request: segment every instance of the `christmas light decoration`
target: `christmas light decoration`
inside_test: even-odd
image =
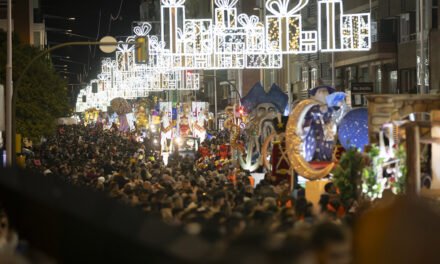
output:
[[[94,83],[98,83],[99,92],[93,95],[88,90],[79,97],[77,109],[96,105],[104,109],[107,104],[103,102],[119,97],[127,99],[148,96],[149,92],[169,90],[198,90],[200,86],[200,77],[197,70],[248,69],[280,69],[283,64],[283,54],[307,54],[321,52],[363,51],[371,48],[370,13],[354,14],[343,14],[343,0],[318,0],[318,30],[303,30],[301,11],[308,5],[309,0],[300,0],[291,8],[290,0],[266,0],[266,7],[268,14],[265,21],[260,21],[259,17],[239,14],[236,7],[238,0],[215,0],[214,19],[185,19],[185,0],[161,0],[161,31],[160,36],[151,35],[152,24],[143,21],[133,23],[133,35],[120,43],[114,59],[107,58],[102,61],[102,71]],[[84,103],[81,96],[85,96],[89,99]]]

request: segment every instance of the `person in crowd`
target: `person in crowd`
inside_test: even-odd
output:
[[[231,252],[242,247],[246,236],[257,230],[259,239],[263,242],[257,246],[262,248],[261,254],[265,255],[261,263],[308,263],[315,263],[313,259],[318,259],[320,263],[350,263],[351,249],[346,245],[350,240],[350,235],[346,230],[340,227],[320,225],[318,218],[313,212],[311,203],[305,199],[304,188],[292,193],[288,182],[284,181],[275,186],[271,184],[269,172],[264,180],[256,184],[250,172],[241,170],[239,166],[228,158],[226,141],[215,137],[204,142],[198,163],[191,157],[180,157],[178,153],[171,153],[167,165],[153,152],[149,142],[137,142],[133,133],[120,132],[116,129],[106,130],[99,126],[87,126],[64,126],[37,149],[35,159],[39,161],[28,160],[28,168],[50,177],[54,177],[77,186],[101,192],[130,206],[139,208],[148,215],[159,215],[167,224],[180,226],[191,235],[198,235],[214,243],[220,243],[225,251]],[[338,202],[338,194],[330,183],[320,203],[321,213],[332,214],[333,220],[343,217],[343,205]],[[296,249],[285,255],[298,262],[278,261],[285,258],[276,255],[292,249],[291,244],[295,240]],[[271,245],[264,245],[268,240]]]

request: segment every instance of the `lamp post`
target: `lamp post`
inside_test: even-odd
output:
[[[420,86],[419,93],[424,95],[427,91],[426,82],[427,69],[426,65],[427,57],[425,52],[427,43],[426,42],[426,28],[429,24],[429,16],[427,12],[427,8],[430,2],[426,0],[417,0],[417,21],[419,33],[418,38],[418,43],[419,53],[417,57],[418,81]]]
[[[215,128],[217,131],[218,127],[218,116],[217,118],[218,112],[218,104],[217,85],[217,72],[218,71],[214,70],[214,94],[215,112]],[[211,8],[212,20],[215,21],[215,11],[214,13],[215,7],[214,0],[211,0]]]
[[[13,136],[12,129],[12,109],[13,111],[12,102],[13,97],[12,64],[12,1],[8,0],[7,15],[7,54],[6,77],[6,96],[5,100],[6,108],[6,144],[7,158],[6,163],[8,167],[12,166],[13,162],[13,157],[12,155],[13,151],[12,134]]]
[[[44,18],[55,19],[61,20],[72,21],[76,21],[76,18],[74,17],[65,17],[54,15],[44,14],[46,15],[43,15]]]
[[[240,93],[235,84],[228,80],[223,81],[233,87],[234,90],[238,96],[240,103],[242,98]],[[214,111],[215,115],[215,119],[216,123],[215,128],[218,129],[218,123],[217,125],[218,119],[218,115],[217,117],[218,111],[218,109],[217,96],[215,96],[215,107]],[[202,76],[205,78],[213,78],[215,83],[217,83],[217,75],[214,75],[203,74],[199,75]],[[217,91],[217,87],[215,84],[215,94]]]

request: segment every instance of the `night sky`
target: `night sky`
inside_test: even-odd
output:
[[[46,27],[49,28],[48,33],[48,45],[53,46],[60,43],[71,41],[87,41],[87,39],[77,36],[69,36],[58,31],[71,29],[72,33],[89,37],[98,40],[104,36],[109,35],[116,37],[128,36],[131,32],[131,23],[139,19],[139,8],[140,0],[65,0],[61,1],[57,0],[42,0],[42,10],[43,14],[66,17],[75,17],[77,21],[67,21],[56,19],[46,18]],[[55,55],[53,59],[54,64],[60,67],[67,65],[70,73],[68,75],[70,84],[79,84],[77,74],[84,73],[88,76],[82,81],[88,81],[96,76],[100,63],[102,57],[109,56],[101,52],[98,47],[72,47],[53,52]],[[120,9],[120,13],[118,19],[110,23],[110,16],[116,17]],[[70,59],[61,59],[56,57],[69,55]]]

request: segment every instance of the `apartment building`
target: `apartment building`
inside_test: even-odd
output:
[[[47,43],[46,31],[41,9],[41,5],[40,0],[14,0],[12,8],[13,29],[20,39],[21,42],[43,49]],[[7,31],[7,0],[0,0],[0,29]]]
[[[418,17],[417,0],[382,0],[378,1],[360,0],[352,0],[344,2],[344,12],[353,13],[370,12],[372,21],[371,25],[372,49],[364,52],[343,52],[334,54],[335,76],[335,86],[341,90],[350,90],[353,83],[367,83],[373,86],[372,92],[396,94],[405,93],[420,93],[421,82],[423,78],[419,77],[421,71],[420,52],[420,43]],[[426,65],[425,83],[428,91],[432,93],[438,92],[440,87],[440,77],[437,73],[440,69],[440,48],[439,17],[438,0],[426,0],[424,13],[426,38],[424,42],[425,49]],[[331,54],[322,54],[303,56],[296,63],[297,74],[296,80],[302,83],[299,93],[305,96],[305,91],[316,84],[317,80],[321,80],[327,84],[331,84],[332,64]],[[306,23],[312,26],[316,23],[316,3],[310,2],[307,10],[303,11],[303,17],[307,17]]]

